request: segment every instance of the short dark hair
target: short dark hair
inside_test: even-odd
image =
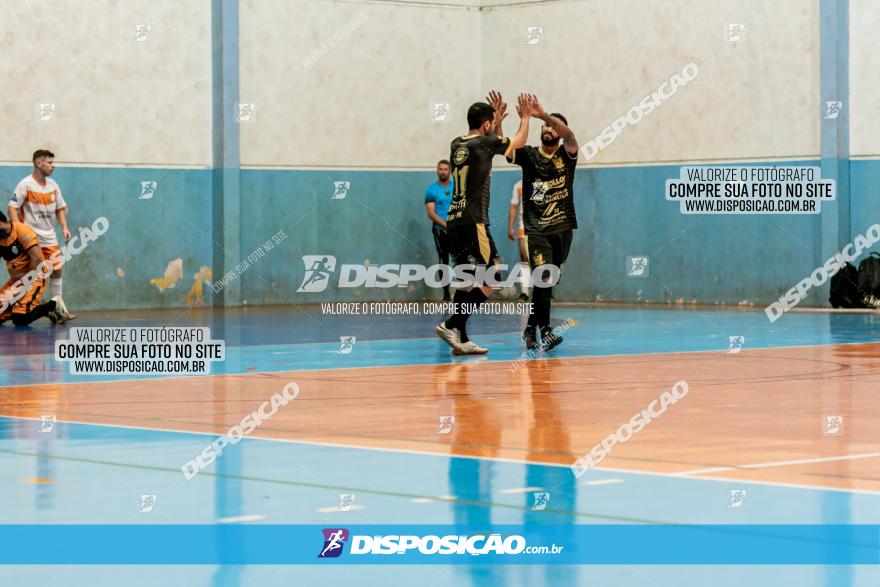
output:
[[[48,150],[42,149],[38,149],[33,153],[32,162],[35,164],[38,159],[45,157],[50,157],[54,158],[55,154]]]
[[[484,102],[476,102],[470,106],[467,112],[467,118],[469,129],[476,129],[480,127],[487,121],[491,121],[494,119],[495,109],[490,105]]]
[[[438,167],[441,165],[446,165],[450,167],[451,167],[450,161],[445,159],[441,159],[443,160],[438,161],[437,166]]]
[[[551,113],[551,116],[560,119],[567,126],[568,126],[568,122],[566,118],[566,117],[559,113]]]
[[[0,222],[7,222],[8,220],[4,213],[1,210],[0,212]]]

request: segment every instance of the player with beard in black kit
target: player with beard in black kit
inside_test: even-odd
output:
[[[520,166],[523,173],[522,186],[523,216],[532,271],[539,265],[554,265],[562,271],[571,247],[573,232],[577,227],[573,195],[573,185],[579,149],[578,143],[564,116],[557,113],[547,114],[536,98],[532,106],[532,116],[543,121],[540,147],[526,146],[516,149],[506,157],[509,161]],[[550,319],[552,287],[541,287],[533,282],[532,295],[533,310],[522,338],[529,349],[550,350],[562,342],[561,336],[551,336]]]

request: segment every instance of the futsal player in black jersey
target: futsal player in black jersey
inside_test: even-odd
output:
[[[519,95],[516,109],[520,117],[519,129],[512,139],[503,136],[501,122],[506,116],[506,105],[498,92],[489,93],[488,103],[476,102],[467,111],[468,134],[454,139],[451,144],[452,177],[454,182],[453,198],[447,216],[447,237],[453,265],[491,266],[498,263],[498,255],[489,230],[490,176],[493,156],[500,155],[512,156],[513,152],[526,144],[534,97],[526,94]],[[455,313],[436,328],[437,334],[452,347],[453,355],[486,354],[489,350],[479,346],[468,338],[466,331],[466,323],[472,311],[492,295],[492,286],[475,283],[473,287],[457,288],[454,295]]]
[[[528,146],[515,149],[507,155],[507,160],[523,168],[522,192],[523,217],[531,267],[547,264],[563,269],[571,246],[573,230],[577,228],[574,202],[573,185],[579,149],[578,143],[564,116],[557,113],[547,114],[536,98],[532,106],[532,116],[543,121],[540,147]],[[542,348],[548,351],[562,342],[561,336],[551,336],[550,318],[552,287],[538,287],[533,284],[532,293],[533,311],[522,337],[529,349]]]

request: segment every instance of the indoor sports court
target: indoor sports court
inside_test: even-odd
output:
[[[880,7],[870,0],[668,0],[422,0],[232,0],[99,2],[0,0],[1,71],[9,81],[0,112],[0,251],[8,275],[0,285],[0,585],[81,586],[469,585],[478,586],[871,586],[880,584],[880,147],[876,33]]]

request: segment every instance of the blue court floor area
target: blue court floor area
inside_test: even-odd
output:
[[[111,380],[114,376],[70,376],[67,365],[54,360],[55,339],[65,339],[68,328],[97,326],[210,326],[213,338],[226,341],[227,361],[213,364],[212,374],[226,374],[380,366],[418,365],[473,361],[474,357],[451,357],[448,347],[434,335],[433,329],[445,316],[344,316],[322,315],[320,305],[223,310],[204,309],[109,312],[83,312],[76,321],[55,328],[44,320],[29,329],[0,328],[0,386]],[[743,349],[859,343],[880,341],[880,313],[790,312],[771,325],[761,309],[725,310],[668,307],[594,306],[556,304],[553,313],[554,325],[570,319],[577,323],[564,333],[565,342],[547,356],[558,357],[602,356],[676,352],[727,351],[730,336],[744,336]],[[477,341],[490,349],[490,353],[479,360],[500,361],[518,360],[525,351],[519,335],[525,323],[521,316],[483,315],[471,319],[467,330]],[[352,353],[340,354],[340,337],[356,337]]]
[[[373,524],[464,524],[478,528],[490,524],[792,524],[880,523],[880,495],[593,470],[577,482],[566,467],[249,439],[229,449],[206,471],[187,482],[178,469],[214,437],[204,435],[61,423],[49,434],[38,432],[39,421],[3,418],[0,422],[0,466],[5,473],[0,489],[0,508],[4,524],[181,524],[248,523],[344,525]],[[878,567],[777,567],[527,566],[478,565],[466,568],[410,566],[343,568],[308,566],[197,566],[166,568],[105,567],[43,568],[0,566],[0,580],[9,585],[285,585],[298,580],[330,585],[614,585],[789,585],[877,585]],[[527,488],[543,488],[552,494],[546,511],[533,511],[533,494]],[[738,509],[727,508],[731,487],[747,488],[749,499]],[[341,493],[357,495],[352,511],[336,512]],[[155,495],[152,511],[140,512],[142,495]],[[291,544],[289,548],[315,550],[316,544]]]
[[[320,524],[330,526],[353,524],[656,524],[880,524],[880,495],[751,483],[596,470],[576,481],[568,468],[515,462],[245,438],[192,480],[185,481],[179,468],[215,437],[210,435],[59,422],[50,433],[39,432],[39,421],[0,417],[0,519],[6,524]],[[581,585],[612,586],[880,586],[878,566],[656,566],[480,565],[466,566],[223,565],[137,566],[0,566],[0,585],[93,586],[275,586],[306,585],[385,586],[506,585],[531,587]],[[378,318],[321,316],[319,307],[216,311],[212,310],[86,313],[68,326],[211,326],[213,338],[226,340],[228,360],[213,373],[241,373],[443,363],[471,360],[451,357],[448,348],[432,334],[439,315]],[[553,356],[564,357],[727,350],[730,336],[745,336],[745,349],[880,341],[880,316],[867,313],[789,313],[772,325],[761,311],[556,305],[553,321],[577,320]],[[39,325],[27,330],[0,329],[0,387],[99,380],[69,375],[53,358],[53,341],[67,329]],[[488,361],[516,360],[522,353],[519,317],[480,316],[471,320],[471,336],[491,348]],[[553,497],[545,511],[532,511],[534,487],[547,489]],[[747,488],[750,497],[740,508],[728,508],[731,488]],[[351,511],[337,512],[341,493],[358,496]],[[339,354],[341,335],[358,337],[351,353]],[[139,512],[144,494],[156,497],[151,511]],[[291,543],[289,548],[313,550],[316,545]]]

